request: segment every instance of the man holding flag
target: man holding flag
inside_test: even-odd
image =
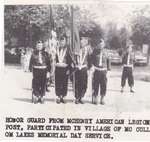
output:
[[[83,104],[82,98],[83,98],[87,88],[87,74],[88,62],[89,48],[90,50],[88,43],[88,38],[87,33],[81,33],[79,36],[79,31],[77,26],[74,21],[73,16],[73,7],[71,7],[72,16],[71,31],[71,40],[70,53],[73,63],[74,67],[75,66],[74,70],[72,74],[73,87],[75,98],[75,103],[78,104],[80,103]]]
[[[89,56],[91,52],[91,49],[88,43],[88,37],[86,33],[85,33],[81,35],[80,36],[80,49],[78,49],[78,53],[76,53],[76,65],[75,69],[76,67],[75,76],[75,102],[76,104],[80,103],[83,104],[82,98],[83,98],[87,88],[87,83],[88,75],[87,77],[88,62]]]

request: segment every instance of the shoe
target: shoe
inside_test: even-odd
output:
[[[121,87],[121,88],[120,92],[123,93],[124,91],[124,87]]]
[[[75,101],[75,104],[79,104],[79,100],[77,98]]]
[[[40,103],[43,104],[44,104],[44,98],[42,96],[40,99]]]
[[[97,96],[92,96],[92,104],[98,105],[97,104]]]
[[[134,90],[131,89],[130,91],[131,93],[135,93]]]
[[[102,105],[106,104],[105,103],[104,100],[104,96],[101,96],[100,103]]]
[[[36,104],[38,103],[38,97],[33,95],[33,103]]]
[[[95,101],[93,94],[92,96],[92,104],[94,104],[94,99]]]
[[[56,100],[57,105],[58,104],[60,104],[60,99],[58,97]]]
[[[104,101],[100,101],[101,106],[102,105],[105,105],[105,102]]]
[[[79,98],[79,103],[82,104],[84,104],[84,102],[80,99]]]
[[[41,103],[41,96],[38,96],[38,102]]]
[[[60,102],[61,102],[65,104],[66,103],[62,97],[60,100]]]

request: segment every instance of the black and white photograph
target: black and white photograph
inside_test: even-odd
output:
[[[0,86],[1,86],[0,113],[2,117],[0,119],[0,125],[2,125],[2,130],[0,130],[0,139],[21,140],[32,140],[37,139],[55,141],[111,141],[150,141],[150,127],[150,2],[134,1],[103,1],[99,2],[93,0],[92,2],[80,1],[73,3],[62,2],[60,3],[42,3],[11,4],[7,3],[3,5],[4,11],[3,16],[4,24],[3,37],[4,41],[1,44],[3,55],[2,64],[3,68]]]

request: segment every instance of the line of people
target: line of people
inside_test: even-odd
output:
[[[81,46],[76,53],[72,53],[70,49],[67,44],[67,35],[62,35],[59,42],[59,46],[56,46],[55,51],[55,68],[54,72],[55,76],[55,92],[57,97],[56,101],[59,105],[59,103],[65,103],[64,97],[67,95],[68,87],[68,83],[69,77],[72,82],[75,95],[75,104],[83,104],[82,98],[83,98],[86,92],[87,88],[88,75],[87,72],[89,69],[93,70],[92,85],[91,96],[92,94],[92,104],[98,104],[98,95],[100,95],[100,102],[99,103],[103,105],[105,104],[104,99],[106,94],[107,88],[107,72],[109,68],[108,63],[108,56],[104,49],[105,43],[103,39],[98,39],[96,46],[92,50],[88,43],[88,38],[80,37]],[[40,40],[37,44],[35,49],[31,56],[29,69],[33,72],[32,88],[33,90],[33,102],[36,103],[41,102],[39,103],[44,103],[44,99],[46,88],[46,80],[50,75],[52,68],[51,63],[52,65],[52,59],[50,54],[43,49],[43,44]],[[126,51],[123,55],[123,67],[121,83],[122,88],[121,91],[122,93],[127,79],[130,87],[130,92],[134,92],[132,88],[134,84],[133,71],[134,57],[132,53],[132,42],[127,47]],[[100,89],[100,94],[99,93],[99,87]]]

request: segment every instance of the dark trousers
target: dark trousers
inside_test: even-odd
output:
[[[33,68],[33,75],[32,86],[34,95],[38,97],[41,96],[41,97],[45,95],[46,85],[46,78],[47,70],[45,69],[37,69]]]
[[[61,97],[63,97],[67,95],[68,83],[68,75],[66,74],[67,70],[67,68],[65,67],[56,67],[55,70],[55,88],[56,96]]]
[[[131,88],[134,84],[133,70],[132,67],[124,67],[123,69],[121,81],[121,86],[124,87],[126,83],[126,79],[128,79],[128,83]]]
[[[76,99],[80,99],[83,98],[87,88],[87,70],[85,67],[84,69],[78,70],[75,72],[75,97]]]
[[[105,96],[106,94],[107,83],[107,79],[106,75],[107,71],[101,71],[97,70],[94,72],[92,84],[93,94],[91,95],[96,96],[98,96],[99,88],[100,85],[100,94],[101,96]]]

